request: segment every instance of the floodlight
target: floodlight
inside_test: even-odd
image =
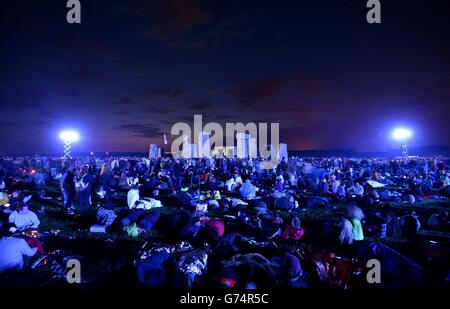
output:
[[[72,145],[73,142],[77,142],[80,138],[80,136],[78,132],[71,130],[66,130],[61,132],[60,132],[59,136],[60,138],[64,143],[64,158],[71,158],[70,154]]]
[[[66,130],[68,131],[62,131],[59,136],[61,140],[62,140],[65,142],[70,142],[70,143],[78,141],[80,137],[78,132],[70,130]]]
[[[404,128],[396,128],[392,133],[393,138],[401,140],[403,140],[407,139],[412,136],[412,131],[408,129]]]
[[[408,155],[408,151],[407,140],[412,136],[412,132],[410,129],[404,128],[397,128],[392,131],[392,136],[394,139],[403,141],[402,150],[402,154],[403,156],[407,156]]]

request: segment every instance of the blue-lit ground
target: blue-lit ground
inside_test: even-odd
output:
[[[357,263],[352,264],[355,268],[351,278],[347,278],[348,285],[334,285],[340,288],[376,287],[365,282],[365,260],[374,253],[374,245],[385,254],[386,267],[382,271],[382,286],[387,288],[443,286],[448,286],[450,243],[450,232],[448,224],[437,227],[430,226],[428,219],[433,214],[441,214],[450,208],[449,198],[439,192],[412,204],[406,201],[384,201],[378,205],[367,205],[351,198],[339,201],[328,196],[330,204],[313,206],[302,204],[291,212],[280,210],[280,214],[286,223],[294,216],[299,217],[306,232],[304,237],[299,241],[283,242],[276,238],[269,240],[250,224],[229,217],[238,215],[238,208],[208,210],[207,216],[222,219],[225,223],[225,236],[237,232],[251,240],[242,242],[237,254],[259,253],[270,260],[288,250],[299,255],[303,270],[311,274],[315,287],[328,287],[334,284],[320,278],[314,265],[313,256],[320,252],[327,256],[331,253],[349,261],[353,258],[358,259]],[[163,220],[150,231],[141,233],[138,237],[129,236],[122,228],[118,219],[104,234],[89,233],[90,226],[96,222],[95,207],[85,216],[80,216],[76,208],[73,215],[62,211],[62,198],[57,181],[48,181],[45,186],[38,186],[16,180],[16,184],[6,182],[11,188],[16,187],[25,189],[34,196],[28,203],[33,211],[38,213],[45,208],[45,213],[41,217],[40,232],[46,235],[43,241],[46,251],[63,250],[63,256],[75,256],[83,261],[83,281],[81,285],[87,287],[117,287],[144,286],[139,282],[134,262],[139,259],[139,251],[146,241],[173,244],[185,240],[180,234],[181,226],[174,225],[170,229]],[[336,223],[347,214],[347,207],[352,204],[358,204],[365,213],[364,228],[365,239],[355,247],[342,246],[325,236],[324,225]],[[415,212],[421,222],[421,226],[416,235],[403,236],[398,238],[388,237],[381,239],[369,228],[374,222],[373,215],[378,211],[385,213],[391,212],[399,217]],[[8,287],[42,287],[69,286],[63,277],[54,277],[55,270],[47,265],[41,266],[16,274],[7,276],[7,280],[1,280],[1,285]],[[178,203],[171,190],[160,189],[158,198],[165,206],[157,209],[163,217],[173,217],[181,212]],[[196,284],[201,287],[206,287],[220,271],[222,266],[215,258],[214,249],[209,257],[208,272]],[[118,190],[113,193],[114,211],[120,216],[126,209],[126,198],[127,190]],[[404,179],[399,178],[391,185],[383,188],[406,194],[408,190]],[[257,211],[250,207],[241,209],[255,225]],[[92,205],[103,205],[104,201],[94,193]],[[239,196],[221,189],[222,199]],[[302,194],[306,198],[325,195],[306,191]],[[278,286],[274,283],[260,283],[268,287]],[[204,249],[202,243],[197,243],[193,246]],[[38,172],[29,170],[23,175]]]

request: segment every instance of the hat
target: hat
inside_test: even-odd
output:
[[[20,197],[23,203],[24,204],[25,204],[31,199],[32,195],[30,195],[24,196],[23,193],[20,193],[19,195],[19,199]]]
[[[284,276],[291,280],[294,280],[299,278],[303,273],[300,263],[297,257],[287,252],[283,258],[281,265],[281,271]]]

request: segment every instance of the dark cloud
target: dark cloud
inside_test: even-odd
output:
[[[118,100],[112,102],[113,104],[121,106],[127,106],[133,108],[138,112],[142,111],[147,113],[151,113],[162,114],[169,113],[175,111],[175,109],[170,107],[158,106],[149,103],[144,101],[140,101],[130,97],[123,97]],[[153,93],[158,92],[161,96],[163,92],[165,95],[170,97],[177,94],[175,90],[164,90],[159,92],[154,90]],[[132,114],[129,110],[127,114]],[[121,113],[123,112],[118,112]]]
[[[150,106],[146,106],[148,107],[143,107],[146,112],[159,114],[163,114],[170,113],[175,111],[175,109],[170,107],[164,107]]]
[[[234,117],[236,116],[232,115],[220,114],[221,115],[217,115],[216,118],[220,120],[226,120]]]
[[[115,112],[117,113],[115,114],[122,115],[120,116],[125,115],[126,115],[126,116],[134,114],[131,112],[133,111],[127,110],[120,110]]]
[[[178,48],[188,50],[199,50],[203,48],[204,46],[204,41],[198,39],[189,41],[184,39],[179,39],[175,41],[171,41],[169,44],[169,47],[176,48]]]
[[[45,127],[49,126],[49,123],[45,121],[41,120],[29,120],[28,119],[27,124],[32,126],[35,127]]]
[[[133,133],[133,136],[142,137],[148,137],[150,138],[160,136],[162,133],[159,128],[158,128],[154,126],[139,124],[123,124],[118,127],[118,129],[123,130],[125,130]]]
[[[75,69],[70,71],[65,77],[65,81],[70,83],[75,82],[79,82],[84,81],[88,79],[90,75],[88,71],[85,67],[81,66]]]
[[[215,85],[207,85],[206,88],[209,92],[212,92],[216,90],[217,88],[217,86]]]
[[[280,122],[280,139],[286,141],[291,149],[346,147],[362,150],[366,148],[383,149],[392,145],[389,137],[381,138],[379,132],[389,132],[393,127],[402,125],[410,127],[416,132],[410,142],[417,145],[449,143],[449,93],[450,43],[448,39],[449,1],[439,0],[427,9],[425,2],[397,1],[385,9],[386,24],[368,26],[364,19],[365,7],[329,3],[325,11],[318,1],[289,1],[281,5],[273,1],[139,0],[103,0],[82,2],[82,25],[69,25],[65,20],[66,6],[43,0],[31,8],[28,0],[15,0],[2,3],[0,33],[4,43],[0,51],[0,110],[2,131],[1,138],[14,152],[60,151],[61,145],[57,138],[42,139],[44,131],[51,135],[62,126],[72,125],[90,136],[76,145],[80,151],[146,149],[151,136],[182,120],[192,125],[194,114],[204,114],[203,122]],[[16,143],[19,134],[22,142]]]
[[[152,98],[158,96],[172,98],[176,98],[181,96],[184,92],[184,90],[180,88],[150,88],[152,89],[148,89],[145,91],[145,95],[150,98]]]
[[[42,102],[47,96],[41,92],[35,90],[29,89],[25,90],[17,91],[14,95],[14,99],[12,95],[6,95],[0,92],[0,111],[21,111],[26,110],[39,111],[45,108]]]
[[[140,58],[138,62],[130,62],[127,66],[127,71],[135,77],[142,78],[153,78],[157,76],[162,79],[170,79],[174,78],[179,77],[180,73],[180,66],[175,62],[167,62],[161,61],[156,58]]]
[[[138,15],[145,16],[149,22],[149,28],[148,33],[154,40],[164,40],[179,39],[189,31],[196,26],[207,23],[209,19],[208,13],[201,6],[199,1],[195,0],[157,0],[143,1],[137,1],[137,6],[135,11]]]
[[[205,25],[211,21],[210,13],[203,9],[199,0],[131,0],[124,4],[107,4],[106,8],[107,14],[118,20],[127,15],[144,22],[144,34],[158,41],[167,41],[172,44],[172,47],[183,47],[187,46],[176,42],[186,42],[182,40],[189,32],[197,26]]]
[[[313,97],[322,96],[327,94],[326,92],[325,85],[320,81],[319,80],[303,78],[304,79],[299,79],[290,83],[290,88],[297,92],[300,96],[305,97]]]
[[[194,119],[194,114],[190,115],[173,115],[171,118],[171,120],[163,120],[162,123],[170,126],[178,122],[193,123]]]
[[[0,121],[0,127],[5,128],[19,128],[30,126],[35,128],[36,127],[44,127],[49,125],[49,123],[45,121],[41,120],[27,120],[26,122],[22,122],[4,121]]]
[[[283,80],[275,78],[266,78],[264,79],[259,79],[250,81],[240,82],[225,91],[225,93],[231,96],[236,100],[241,103],[249,105],[254,105],[262,102],[273,97],[281,92],[285,83]]]
[[[0,111],[8,110],[12,107],[13,107],[17,104],[17,100],[10,98],[12,97],[7,96],[2,93],[0,93]]]
[[[80,57],[81,55],[98,58],[104,60],[116,61],[120,59],[119,55],[111,48],[107,46],[97,38],[93,38],[88,35],[82,35],[78,32],[70,32],[65,35],[57,37],[54,43],[57,48],[63,50],[67,55],[73,56]]]
[[[69,71],[66,75],[64,79],[66,82],[71,83],[76,83],[86,81],[93,79],[96,81],[99,81],[102,75],[97,69],[91,68],[87,65],[82,64],[76,66]]]
[[[41,109],[43,110],[38,110],[37,113],[38,114],[44,117],[51,119],[56,119],[60,118],[60,116],[56,114],[52,111],[48,109]]]
[[[0,121],[0,127],[5,128],[18,127],[20,126],[19,123],[11,121]]]
[[[113,104],[124,105],[137,105],[138,103],[139,102],[135,99],[128,97],[123,97],[120,99],[112,102]]]
[[[80,92],[79,92],[72,90],[67,90],[69,91],[65,91],[60,94],[70,97],[76,98],[81,97],[81,96]]]
[[[214,104],[213,103],[213,102],[207,99],[203,99],[198,101],[197,101],[189,105],[189,108],[193,110],[203,110],[212,108]]]

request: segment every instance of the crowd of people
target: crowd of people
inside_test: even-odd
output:
[[[414,205],[425,199],[441,199],[447,202],[450,197],[449,167],[447,162],[440,157],[376,158],[370,159],[306,158],[292,157],[283,160],[272,169],[263,169],[262,160],[228,158],[176,159],[169,157],[154,159],[131,157],[112,157],[96,158],[92,156],[87,158],[66,159],[40,157],[0,158],[0,226],[3,237],[0,241],[0,273],[27,268],[31,257],[45,253],[45,240],[37,236],[41,219],[46,216],[45,206],[31,209],[30,203],[44,196],[49,187],[56,188],[61,197],[60,212],[70,216],[90,217],[107,233],[112,231],[135,237],[154,230],[164,236],[164,241],[148,239],[135,260],[137,278],[142,284],[154,287],[170,286],[179,287],[201,286],[207,279],[213,286],[251,288],[271,286],[312,287],[322,284],[320,273],[313,273],[319,263],[324,263],[322,258],[305,258],[304,244],[313,243],[330,250],[343,252],[351,258],[361,256],[362,245],[367,236],[378,241],[387,238],[413,238],[423,226],[436,231],[450,231],[450,219],[446,210],[434,211],[406,211],[400,215],[385,205],[392,204]],[[302,218],[302,214],[309,209],[320,209],[332,212],[336,217],[308,224]],[[350,274],[349,269],[345,274],[348,282]],[[329,255],[327,259],[338,261]]]

